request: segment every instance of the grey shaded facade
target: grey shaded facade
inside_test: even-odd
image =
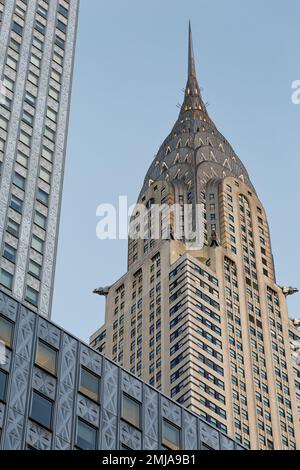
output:
[[[1,449],[71,449],[76,447],[78,420],[94,428],[96,437],[95,448],[111,450],[120,449],[167,449],[162,443],[162,425],[166,422],[177,429],[179,434],[179,448],[186,450],[207,449],[244,449],[242,447],[207,423],[112,362],[56,325],[29,309],[23,304],[0,291],[0,321],[4,318],[13,324],[12,347],[6,350],[6,364],[0,366],[0,371],[7,373],[7,381],[5,395],[0,403]],[[57,351],[57,372],[54,376],[35,364],[37,343],[40,341]],[[31,419],[32,411],[32,397],[35,392],[52,403],[51,424],[48,429],[40,425],[37,419]],[[79,392],[82,367],[100,379],[99,404]],[[134,399],[140,410],[140,424],[135,427],[122,418],[121,402],[124,394]]]
[[[35,307],[44,316],[50,315],[53,284],[65,156],[74,53],[79,0],[6,0],[0,2],[0,80],[3,85],[0,108],[0,284],[17,299],[24,300]]]

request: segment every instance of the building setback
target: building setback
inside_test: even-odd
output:
[[[70,98],[79,0],[1,0],[0,5],[0,76],[2,93],[0,104],[0,286],[8,293],[34,307],[44,316],[50,316],[54,275],[67,134]]]
[[[29,449],[39,449],[43,450],[56,449],[66,450],[75,448],[112,450],[121,449],[175,449],[196,450],[213,449],[236,450],[244,448],[197,416],[112,362],[53,323],[27,308],[27,306],[0,292],[0,340],[6,344],[6,359],[0,361],[0,449],[12,450]]]
[[[132,222],[137,232],[143,226],[144,238],[131,236],[128,247],[128,272],[109,288],[95,290],[106,297],[105,324],[91,336],[90,344],[164,393],[170,396],[248,448],[257,449],[300,449],[300,434],[298,418],[295,385],[289,340],[289,324],[286,296],[294,291],[277,285],[276,280],[267,217],[245,167],[228,142],[218,130],[208,114],[197,83],[191,29],[189,29],[188,79],[179,116],[171,132],[161,146],[146,175],[138,202],[148,208],[148,215],[133,212]],[[198,207],[204,207],[204,246],[195,249],[183,228],[190,224],[199,236]],[[179,214],[172,210],[167,222],[163,210],[155,227],[150,209],[156,204],[171,206],[176,203],[180,209]],[[184,204],[190,204],[193,209],[192,221],[186,217]],[[166,240],[166,227],[170,229],[170,236]],[[159,237],[154,236],[158,224]]]

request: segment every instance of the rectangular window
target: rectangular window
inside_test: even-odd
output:
[[[33,126],[34,117],[29,113],[27,111],[23,110],[22,120],[27,124],[31,126]]]
[[[13,235],[17,237],[18,237],[19,233],[19,224],[13,220],[12,219],[8,219],[7,226],[7,232],[8,232]]]
[[[20,142],[21,142],[25,145],[29,147],[30,147],[31,143],[31,136],[26,133],[22,131],[21,130],[19,138]]]
[[[0,117],[0,128],[6,130],[7,130],[8,126],[8,120],[3,117]]]
[[[79,418],[78,417],[77,430],[77,437],[76,444],[80,449],[89,450],[95,450],[96,448],[97,432],[96,428],[95,428]]]
[[[3,256],[10,261],[14,263],[15,263],[16,257],[16,249],[10,245],[6,243],[5,243],[3,252]]]
[[[55,350],[50,346],[43,342],[44,341],[39,340],[38,342],[36,356],[36,364],[45,370],[49,372],[54,375],[56,375],[57,365],[57,351]]]
[[[49,89],[49,96],[55,100],[58,101],[59,99],[59,92],[53,88],[51,86]]]
[[[10,207],[20,213],[22,213],[22,207],[23,201],[14,195],[11,195]]]
[[[32,237],[32,245],[31,243],[32,248],[42,254],[43,252],[44,247],[44,243],[41,239],[34,235]]]
[[[92,399],[98,402],[100,402],[99,401],[100,379],[94,374],[90,372],[86,369],[82,367],[81,369],[80,382],[80,392]]]
[[[140,426],[140,407],[141,409],[140,403],[139,403],[135,400],[131,398],[127,395],[123,393],[122,400],[122,418],[131,424],[139,428]]]
[[[162,444],[169,448],[169,449],[176,450],[180,448],[180,432],[179,428],[178,428],[169,422],[164,419],[163,418],[162,427]]]
[[[33,45],[34,46],[41,51],[43,50],[43,42],[36,37],[34,35],[32,43]]]
[[[48,148],[44,147],[43,146],[42,152],[42,156],[49,161],[52,162],[53,158],[53,152],[51,152]]]
[[[68,11],[63,5],[59,4],[58,7],[58,12],[62,15],[67,18],[68,16]]]
[[[35,85],[37,86],[38,85],[39,77],[33,73],[29,71],[28,74],[28,81],[29,81]]]
[[[51,129],[47,127],[45,127],[44,134],[46,138],[53,142],[55,141],[55,132]]]
[[[45,427],[49,429],[51,428],[52,414],[52,409],[53,405],[51,401],[34,391],[32,396],[32,400],[31,411],[30,417],[38,423]]]
[[[19,188],[23,190],[25,189],[25,178],[18,173],[15,173],[14,176],[13,183]]]
[[[58,20],[57,21],[56,27],[61,31],[64,33],[66,33],[67,29],[67,27],[62,21]]]
[[[7,66],[16,71],[17,69],[17,61],[11,57],[9,56],[7,56],[7,60],[6,62]]]
[[[1,284],[7,288],[11,290],[12,288],[12,284],[13,278],[12,274],[9,273],[3,269],[0,272],[0,284]]]
[[[29,286],[26,287],[26,291],[25,300],[26,300],[32,304],[32,305],[37,306],[38,304],[38,295],[39,293],[34,289]]]
[[[13,323],[8,320],[0,315],[0,339],[3,343],[4,341],[5,346],[10,348],[12,347],[13,329]]]
[[[25,102],[26,102],[30,105],[34,107],[36,103],[36,97],[29,92],[27,90],[25,93]]]
[[[35,25],[35,29],[42,34],[46,33],[45,32],[45,27],[40,21],[36,20]]]
[[[53,61],[55,62],[61,66],[63,66],[63,57],[61,57],[61,55],[54,51],[53,56]]]
[[[4,77],[3,84],[4,88],[13,92],[14,90],[14,84],[15,82],[7,77]]]
[[[32,54],[30,60],[31,63],[38,68],[40,67],[40,62],[41,62],[39,58],[36,55]]]
[[[23,27],[16,22],[14,20],[12,27],[12,31],[21,36],[22,36],[23,31]]]
[[[46,229],[46,223],[47,219],[46,216],[45,216],[37,211],[35,213],[34,220],[35,224],[44,229]]]
[[[35,277],[39,279],[41,274],[41,266],[35,262],[31,260],[30,259],[28,269],[28,273]]]
[[[48,204],[49,196],[47,193],[39,188],[38,189],[37,196],[37,200],[39,201],[45,205],[47,205]]]
[[[7,379],[7,375],[4,371],[0,370],[0,401],[5,401],[6,393]]]
[[[16,161],[21,165],[26,168],[28,167],[28,157],[20,152],[18,152],[17,155]]]
[[[18,42],[11,38],[9,45],[9,47],[13,50],[18,53],[20,52],[20,46],[19,42]]]
[[[51,178],[51,173],[43,168],[41,168],[40,171],[40,178],[49,184],[50,184]]]
[[[51,109],[49,108],[48,107],[46,114],[49,119],[55,122],[57,121],[57,113]]]

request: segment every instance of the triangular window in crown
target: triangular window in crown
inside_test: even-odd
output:
[[[181,139],[179,139],[176,146],[177,149],[181,147]]]
[[[179,168],[175,175],[174,179],[178,179],[178,178],[180,174],[180,170]]]
[[[223,166],[229,168],[227,169],[231,170],[231,167],[227,158],[226,158],[223,163]]]
[[[218,177],[218,175],[214,169],[215,168],[211,167],[211,173],[213,177],[216,176],[214,177]]]
[[[163,173],[168,170],[168,167],[166,163],[164,161],[162,164],[161,173]]]
[[[180,160],[179,157],[179,153],[177,153],[173,163],[174,163],[174,166],[177,162],[178,164]]]
[[[217,160],[213,152],[214,151],[210,151],[210,156],[211,160],[215,160],[213,161],[217,162]]]
[[[168,146],[166,150],[166,154],[167,156],[170,152],[171,154],[171,148]]]

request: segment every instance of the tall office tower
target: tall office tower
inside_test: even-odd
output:
[[[0,73],[1,85],[0,120],[0,288],[5,291],[39,309],[40,313],[45,316],[50,316],[58,232],[69,110],[76,30],[79,0],[0,0]]]
[[[253,449],[289,449],[300,448],[300,437],[293,370],[289,340],[289,326],[285,290],[276,284],[267,217],[244,166],[228,142],[217,129],[208,114],[197,83],[191,33],[189,31],[189,48],[188,77],[183,105],[173,129],[160,148],[147,173],[138,201],[149,209],[154,204],[172,205],[176,203],[182,210],[169,217],[171,237],[165,239],[164,210],[160,215],[162,230],[159,240],[153,237],[151,210],[141,219],[137,210],[132,217],[137,219],[136,230],[142,223],[148,236],[143,239],[129,239],[128,272],[112,286],[97,292],[106,295],[106,311],[105,324],[91,338],[91,345],[198,414],[239,442]],[[193,204],[192,226],[197,228],[196,217],[198,204],[205,206],[204,247],[197,249],[193,248],[187,239],[174,237],[176,220],[180,228],[186,224],[184,204]]]

